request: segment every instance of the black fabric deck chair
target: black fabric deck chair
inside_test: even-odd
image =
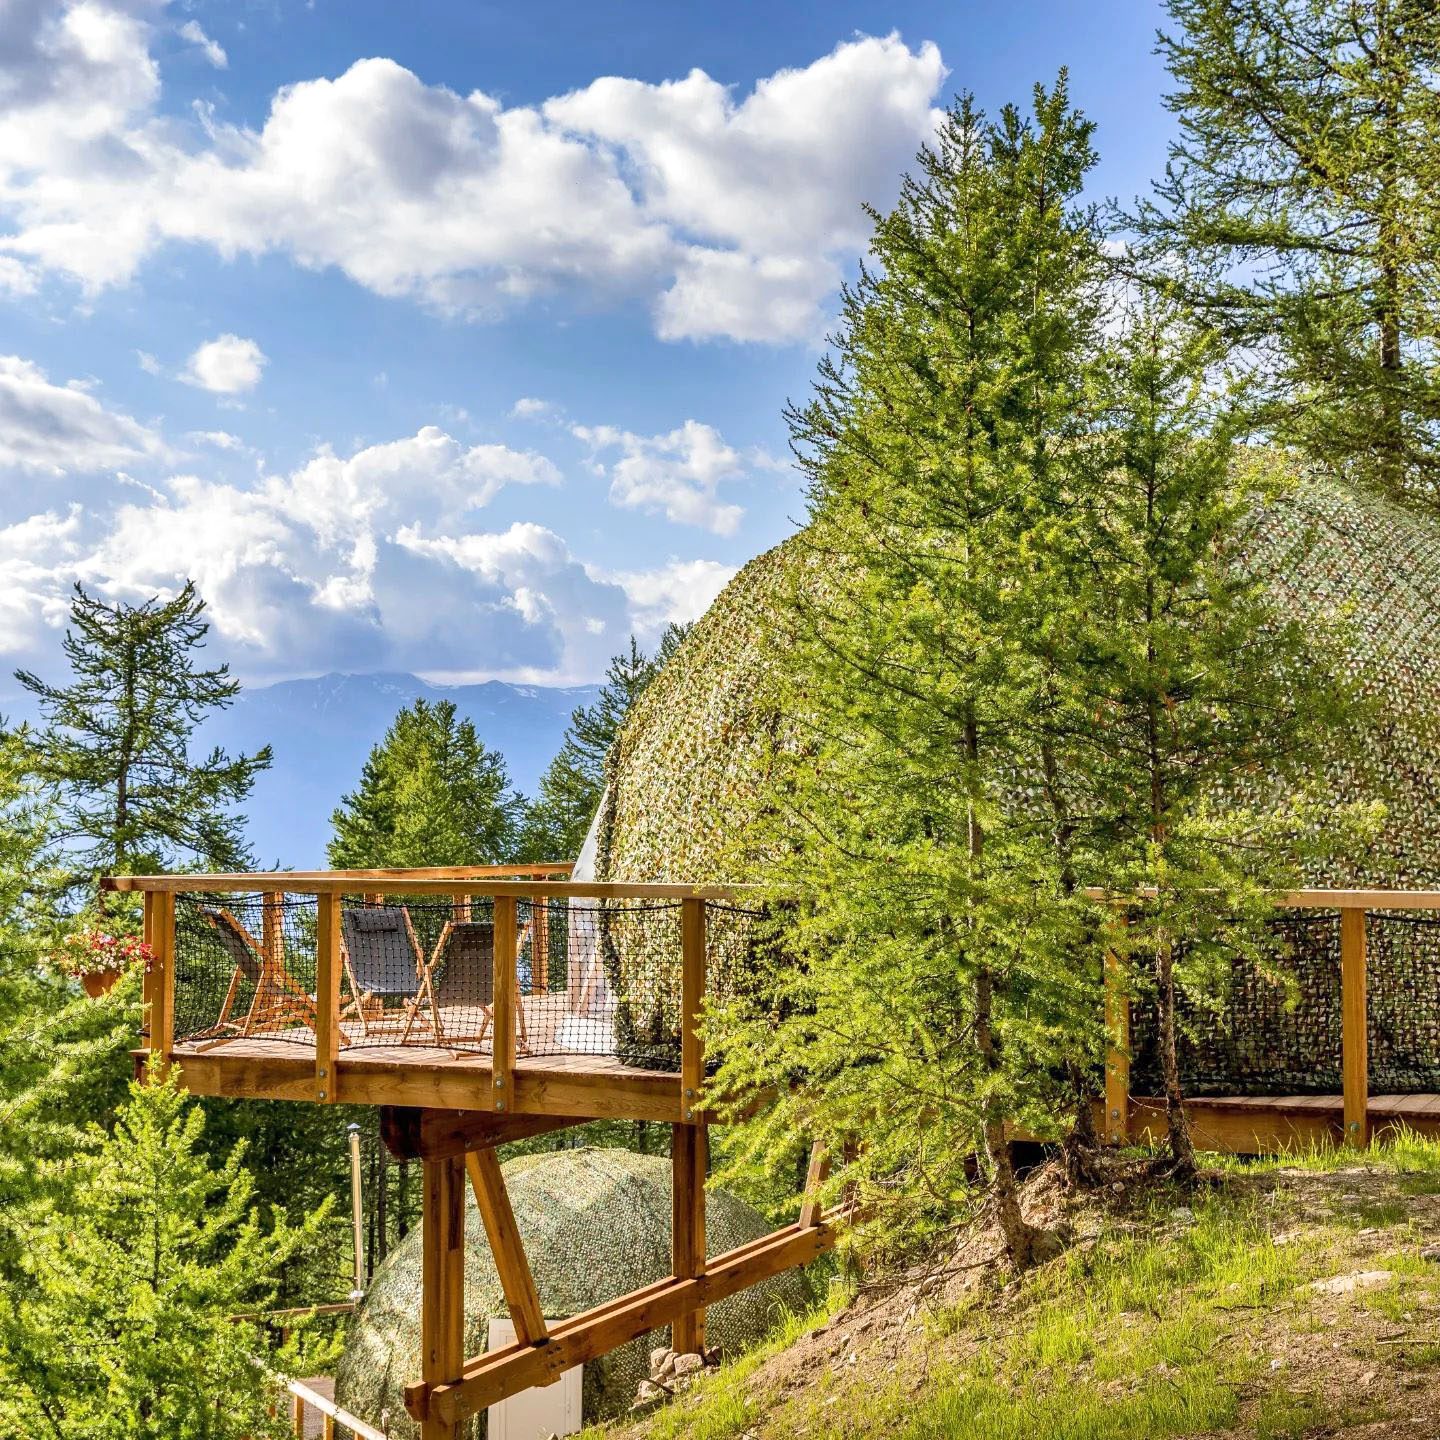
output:
[[[348,907],[342,911],[342,946],[345,974],[354,997],[349,1010],[357,1017],[363,1036],[371,1034],[371,1001],[405,997],[406,1035],[420,1005],[426,969],[424,954],[405,906]]]
[[[494,987],[494,929],[492,921],[450,921],[445,925],[429,963],[424,965],[418,1002],[407,1021],[402,1044],[419,1013],[421,999],[428,1003],[428,1023],[437,1044],[482,1044],[493,1025]],[[448,1031],[445,1011],[469,1012],[479,1018],[479,1029],[467,1034],[456,1029],[452,1018]],[[529,1050],[523,1002],[517,991],[515,999],[519,1051]]]
[[[316,1001],[291,977],[281,954],[268,955],[265,948],[227,908],[205,907],[199,913],[214,931],[219,945],[235,966],[216,1023],[196,1036],[196,1040],[242,1037],[281,1030],[298,1023],[313,1030],[316,1022]],[[230,1018],[242,982],[253,985],[253,997],[243,1020]]]

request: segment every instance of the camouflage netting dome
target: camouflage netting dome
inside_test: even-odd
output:
[[[669,1160],[622,1150],[584,1148],[525,1156],[507,1161],[504,1171],[519,1229],[546,1317],[562,1319],[664,1278],[670,1273],[671,1171]],[[336,1376],[336,1403],[399,1440],[420,1434],[403,1406],[403,1387],[420,1375],[421,1233],[409,1234],[379,1268],[349,1334]],[[793,1270],[728,1298],[708,1310],[708,1340],[730,1354],[761,1337],[782,1309],[801,1310],[813,1299],[806,1274]],[[583,1411],[587,1423],[618,1414],[631,1404],[639,1381],[647,1376],[650,1348],[665,1342],[665,1332],[654,1332],[584,1366]],[[484,1353],[490,1317],[509,1316],[479,1214],[470,1195],[467,1202],[465,1280],[466,1356]],[[707,1247],[713,1255],[750,1242],[772,1229],[758,1212],[725,1191],[710,1190],[706,1202]],[[478,1417],[470,1433],[484,1434],[484,1418]]]
[[[1316,657],[1357,677],[1377,706],[1363,760],[1332,777],[1338,803],[1379,796],[1390,809],[1384,835],[1344,875],[1315,875],[1315,882],[1440,887],[1440,524],[1376,498],[1357,496],[1325,481],[1309,479],[1263,509],[1249,563],[1266,576],[1281,607],[1300,618],[1348,616],[1353,640],[1342,655]],[[800,549],[789,541],[754,559],[730,582],[637,704],[622,731],[612,763],[599,836],[597,875],[601,880],[658,881],[744,879],[746,833],[757,813],[759,775],[769,740],[783,722],[756,703],[762,677],[779,659],[765,641],[766,617],[776,606]]]

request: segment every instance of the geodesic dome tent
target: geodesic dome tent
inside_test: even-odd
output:
[[[1282,612],[1303,619],[1342,620],[1344,644],[1316,654],[1316,663],[1354,677],[1370,706],[1361,743],[1326,779],[1337,805],[1379,798],[1388,815],[1375,841],[1331,870],[1307,876],[1313,885],[1440,889],[1440,522],[1313,476],[1257,505],[1256,522],[1241,563],[1263,577]],[[783,740],[791,725],[760,700],[766,670],[784,659],[767,639],[767,625],[798,566],[811,561],[793,539],[756,558],[733,579],[635,706],[617,741],[598,830],[598,878],[619,881],[741,880],[764,860],[751,830],[763,801],[763,769],[771,738]],[[1276,924],[1275,951],[1296,978],[1294,995],[1262,975],[1238,970],[1220,1008],[1189,1007],[1181,1066],[1193,1094],[1334,1093],[1340,1089],[1339,917],[1315,912]],[[1374,1093],[1440,1092],[1440,916],[1371,914],[1368,924],[1371,959],[1370,1066]],[[1155,1093],[1154,1028],[1137,996],[1134,1066],[1135,1093]]]
[[[1341,654],[1316,657],[1357,677],[1375,709],[1361,758],[1332,777],[1337,803],[1382,797],[1390,812],[1382,837],[1343,874],[1315,875],[1315,884],[1343,882],[1401,887],[1440,886],[1440,522],[1318,479],[1307,479],[1262,507],[1245,563],[1264,576],[1282,611],[1303,618],[1349,616],[1350,644]],[[769,740],[786,730],[785,718],[766,710],[758,698],[763,676],[782,659],[765,640],[767,617],[773,614],[803,554],[793,539],[755,558],[732,579],[634,708],[618,739],[598,833],[597,877],[617,881],[738,880],[747,858],[746,833],[760,805],[760,779]]]
[[[546,1317],[554,1320],[584,1311],[670,1275],[671,1161],[623,1150],[581,1148],[517,1157],[503,1167],[516,1220]],[[337,1372],[335,1398],[341,1407],[399,1440],[418,1436],[419,1428],[404,1410],[403,1389],[420,1375],[421,1234],[417,1228],[394,1249],[377,1272],[351,1328]],[[803,1309],[812,1299],[810,1282],[802,1271],[788,1271],[721,1301],[707,1311],[707,1342],[731,1353],[760,1338],[783,1309]],[[654,1332],[584,1365],[583,1410],[587,1423],[621,1413],[633,1401],[638,1383],[648,1375],[649,1350],[665,1341],[665,1331]],[[485,1352],[490,1317],[509,1317],[502,1290],[473,1195],[467,1199],[465,1250],[466,1357]],[[706,1195],[706,1229],[709,1253],[720,1253],[767,1235],[772,1227],[752,1208],[727,1192],[711,1189]],[[470,1433],[484,1434],[484,1418],[478,1417]]]

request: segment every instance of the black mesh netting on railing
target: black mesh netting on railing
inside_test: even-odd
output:
[[[518,901],[515,1029],[520,1057],[606,1056],[644,1069],[678,1070],[682,959],[682,905],[678,902],[555,899]],[[480,1055],[492,1052],[495,1016],[495,916],[491,899],[424,899],[370,903],[347,899],[341,904],[341,1026],[344,1046],[427,1046]],[[176,1040],[182,1041],[263,1038],[313,1044],[315,1017],[317,906],[315,897],[183,896],[177,900]],[[761,912],[718,902],[707,903],[706,994],[727,996],[759,962]]]
[[[1310,912],[1283,916],[1272,922],[1271,974],[1239,957],[1232,964],[1227,988],[1210,1004],[1181,1001],[1179,1059],[1183,1086],[1192,1095],[1338,1094],[1341,1090],[1341,970],[1338,914]],[[1440,918],[1404,913],[1370,914],[1367,919],[1369,998],[1369,1083],[1372,1094],[1428,1093],[1440,1090]],[[1131,1089],[1136,1094],[1162,1093],[1153,998],[1133,1006]]]

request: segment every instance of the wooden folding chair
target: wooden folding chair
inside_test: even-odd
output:
[[[482,1045],[493,1024],[494,986],[494,923],[451,919],[444,927],[428,962],[424,964],[418,1001],[406,1024],[401,1044],[406,1042],[423,1000],[429,1007],[429,1025],[437,1045]],[[458,1034],[453,1028],[447,1033],[443,1012],[448,1008],[479,1012],[480,1028],[472,1034]],[[517,1052],[526,1054],[529,1048],[523,999],[516,989],[515,1006],[517,1025]],[[517,953],[530,929],[528,924],[517,939]]]
[[[282,953],[271,954],[228,909],[207,907],[199,912],[212,929],[235,966],[216,1024],[194,1037],[198,1040],[254,1036],[258,1032],[274,1032],[298,1021],[313,1030],[316,1022],[316,1002],[287,971]],[[254,986],[251,1001],[243,1020],[230,1019],[242,982]]]
[[[390,998],[405,997],[406,1035],[430,984],[423,952],[407,907],[401,906],[346,907],[342,913],[342,956],[345,977],[354,997],[346,1010],[357,1017],[363,1036],[373,1033],[372,1003]]]

